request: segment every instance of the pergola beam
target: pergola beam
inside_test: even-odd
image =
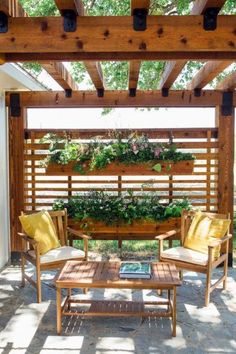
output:
[[[74,80],[69,72],[63,64],[59,62],[51,62],[47,63],[41,63],[42,66],[55,81],[65,90],[69,89],[74,90],[78,90],[78,86],[76,82]]]
[[[139,73],[140,73],[141,61],[136,61],[130,61],[129,64],[129,85],[128,83],[129,90],[136,90],[138,85]],[[131,15],[133,15],[133,11],[136,9],[144,9],[148,12],[150,4],[150,0],[131,0]]]
[[[104,90],[105,89],[105,85],[103,77],[102,68],[100,63],[95,61],[93,62],[86,62],[85,60],[84,64],[87,71],[94,85],[97,90],[103,89]],[[62,15],[63,15],[65,10],[72,10],[79,16],[84,16],[86,15],[82,0],[55,0],[56,5]]]
[[[200,88],[201,89],[203,88],[215,78],[220,73],[230,65],[232,64],[232,61],[212,61],[205,63],[205,64],[197,73],[193,78],[189,84],[188,82],[187,89],[188,89],[192,90],[196,88]]]
[[[0,5],[0,11],[4,12],[7,16],[16,17],[25,17],[27,16],[21,5],[15,0],[1,0]]]
[[[163,97],[161,90],[149,91],[137,91],[136,96],[131,98],[127,90],[125,91],[106,91],[103,97],[98,97],[96,91],[75,91],[71,98],[65,98],[64,92],[20,92],[20,103],[22,107],[41,108],[93,108],[110,107],[114,108],[125,107],[203,107],[214,107],[222,101],[222,91],[205,90],[200,97],[195,97],[192,91],[170,90],[168,97]],[[10,93],[6,93],[6,100],[8,107],[10,103]],[[233,98],[233,103],[236,107],[236,91]]]
[[[41,65],[57,83],[64,89],[68,89],[77,90],[78,88],[77,84],[75,82],[66,68],[63,63],[48,62]],[[1,10],[3,4],[3,6],[5,15],[6,14],[12,17],[27,17],[27,14],[17,0],[3,0],[5,1],[1,2],[0,9]],[[0,59],[0,63],[1,65],[1,61]]]
[[[173,62],[167,62],[159,85],[159,89],[166,88],[170,88],[176,80],[183,69],[187,62],[187,61],[177,61]],[[216,7],[220,9],[224,4],[227,0],[195,0],[193,7],[191,11],[191,15],[199,15],[203,14],[206,10],[208,8],[212,7]]]
[[[90,58],[91,54],[98,58],[104,54],[112,61],[114,57],[118,58],[130,57],[130,59],[151,58],[156,58],[167,56],[180,58],[184,56],[190,58],[207,56],[212,58],[234,60],[236,56],[235,34],[236,22],[235,16],[219,16],[217,29],[213,31],[204,31],[202,16],[176,16],[173,22],[173,16],[147,16],[147,31],[133,31],[132,16],[98,17],[79,17],[76,32],[64,32],[62,17],[9,18],[9,32],[0,34],[0,53],[21,54],[22,58],[29,58],[32,53],[43,54],[47,53],[53,61],[56,56],[70,53],[72,58],[78,56]],[[159,38],[160,29],[163,34]]]
[[[233,72],[233,73],[229,75],[224,79],[220,82],[218,84],[216,88],[216,89],[223,90],[232,90],[236,89],[236,72]]]
[[[80,16],[84,16],[85,12],[84,10],[83,1],[81,0],[54,0],[57,7],[62,15],[63,15],[63,11],[68,10],[72,10]]]

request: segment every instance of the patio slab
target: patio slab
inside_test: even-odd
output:
[[[115,353],[128,354],[187,353],[236,353],[236,269],[229,269],[227,291],[215,290],[212,295],[210,304],[208,308],[204,308],[204,289],[203,284],[204,276],[190,272],[185,272],[183,285],[178,289],[177,334],[176,338],[171,337],[170,319],[147,319],[143,321],[139,318],[67,318],[63,320],[63,331],[61,336],[56,335],[56,317],[55,288],[53,282],[55,272],[45,272],[43,278],[43,301],[40,305],[36,303],[36,292],[28,283],[24,289],[20,287],[20,266],[10,266],[0,271],[0,354],[42,353],[73,354],[111,354]],[[100,299],[105,298],[136,300],[144,298],[149,300],[156,299],[156,293],[152,291],[120,290],[116,289],[104,290],[90,290],[86,296]],[[215,277],[222,271],[218,268],[215,273]],[[76,290],[75,295],[81,292]]]

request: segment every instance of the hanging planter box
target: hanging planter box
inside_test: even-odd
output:
[[[180,216],[175,218],[170,218],[161,222],[158,222],[147,220],[134,221],[132,224],[123,224],[107,225],[104,223],[96,220],[88,219],[90,220],[76,221],[70,218],[68,222],[69,226],[83,233],[91,235],[93,239],[102,240],[110,239],[113,240],[117,240],[121,239],[126,240],[154,240],[157,235],[161,234],[174,229],[180,229],[180,224],[181,220]],[[178,239],[179,235],[175,235],[172,239]],[[79,239],[78,237],[74,236],[73,240]]]
[[[76,162],[71,162],[66,165],[55,164],[53,163],[48,165],[46,169],[46,175],[61,175],[74,176],[78,175],[99,176],[104,176],[102,175],[111,176],[124,175],[128,176],[143,175],[188,175],[193,173],[194,160],[185,160],[183,161],[174,162],[170,161],[155,161],[136,164],[131,164],[127,165],[122,163],[116,163],[114,162],[101,169],[97,169],[90,171],[88,165],[85,164],[83,165],[84,173],[75,170]]]

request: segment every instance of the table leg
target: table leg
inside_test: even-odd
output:
[[[56,299],[57,315],[57,333],[60,334],[61,334],[62,324],[61,322],[62,318],[61,313],[61,290],[58,286],[56,289]]]
[[[172,315],[172,336],[175,337],[176,337],[176,286],[174,286],[173,289],[173,301],[172,308],[173,306],[172,312],[173,310]]]

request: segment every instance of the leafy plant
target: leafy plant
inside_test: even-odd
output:
[[[190,153],[179,152],[173,144],[155,143],[150,141],[146,135],[138,135],[135,133],[131,133],[126,139],[122,139],[119,135],[117,136],[109,142],[105,142],[98,138],[90,143],[86,143],[72,142],[68,136],[61,138],[53,134],[48,134],[40,141],[44,143],[49,143],[49,155],[42,161],[42,165],[46,167],[50,163],[55,163],[65,165],[72,161],[76,162],[74,169],[82,174],[87,170],[101,169],[105,167],[109,164],[114,161],[126,164],[128,165],[138,163],[148,162],[152,161],[154,165],[153,167],[157,172],[161,172],[161,165],[156,161],[169,161],[176,162],[186,160],[193,160],[194,156]]]
[[[100,192],[92,191],[84,195],[80,195],[70,198],[67,203],[62,200],[56,200],[53,206],[53,210],[59,210],[67,208],[69,217],[76,220],[85,221],[85,228],[89,219],[101,221],[108,225],[124,223],[129,224],[136,220],[145,220],[162,221],[172,217],[176,217],[180,216],[183,209],[189,210],[191,207],[188,200],[186,199],[175,201],[167,205],[162,204],[155,191],[147,194],[144,193],[140,196],[135,196],[132,191],[128,191],[128,193],[117,196],[114,196],[102,191]]]

